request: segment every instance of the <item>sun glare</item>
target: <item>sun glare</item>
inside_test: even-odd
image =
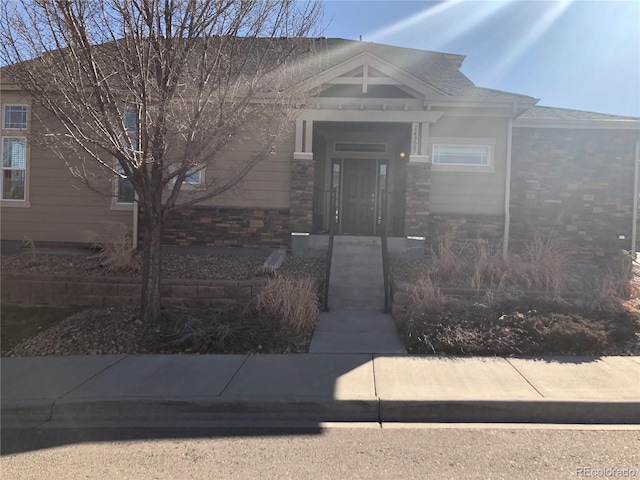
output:
[[[512,44],[508,52],[502,55],[490,69],[486,70],[483,80],[486,83],[491,84],[495,79],[504,75],[514,63],[532,47],[554,23],[574,0],[564,0],[559,2],[550,2],[546,4],[549,8],[544,15],[530,25],[528,31],[522,33],[521,38]]]
[[[443,2],[393,24],[368,34],[366,38],[376,42],[384,43],[391,36],[404,32],[415,34],[415,30],[421,30],[425,33],[430,33],[424,29],[427,22],[432,21],[432,25],[443,24],[447,28],[438,28],[437,35],[430,35],[430,49],[437,50],[457,37],[465,34],[508,5],[509,1],[475,2],[470,2],[463,0],[453,0],[447,2]]]

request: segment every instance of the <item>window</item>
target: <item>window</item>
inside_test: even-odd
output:
[[[202,183],[202,170],[193,173],[189,172],[188,171],[183,183],[192,186],[200,186]]]
[[[5,105],[3,109],[3,129],[27,129],[27,105]]]
[[[490,165],[490,145],[436,145],[433,146],[433,165],[439,165],[462,166],[477,166],[481,167]]]
[[[356,152],[379,153],[387,153],[387,143],[368,143],[346,142],[335,142],[334,147],[335,152]]]
[[[135,190],[131,182],[128,178],[124,178],[117,176],[115,183],[115,190],[116,204],[133,204],[135,197]],[[116,169],[118,172],[122,172],[123,170],[119,163]]]
[[[2,140],[2,169],[3,173],[2,184],[2,200],[25,200],[26,172],[26,137],[4,137]]]

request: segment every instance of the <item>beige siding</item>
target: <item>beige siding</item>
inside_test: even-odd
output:
[[[504,206],[505,180],[507,153],[507,119],[484,117],[453,117],[444,115],[444,117],[430,127],[429,155],[432,155],[433,139],[454,137],[486,139],[495,139],[491,169],[483,169],[477,166],[477,171],[442,172],[433,167],[430,197],[430,211],[434,213],[503,214]]]
[[[42,135],[42,130],[34,126],[27,133],[28,150],[27,201],[21,207],[19,202],[12,203],[2,202],[1,211],[1,235],[4,240],[92,243],[105,239],[108,234],[116,228],[132,229],[132,210],[120,211],[111,209],[112,198],[88,190],[79,180],[72,176],[68,168],[60,158],[50,150],[38,144],[38,135]],[[16,93],[2,91],[2,104],[21,103]],[[107,181],[99,185],[107,193],[111,192],[111,183]]]
[[[237,186],[219,196],[203,202],[202,205],[222,207],[271,208],[289,208],[289,202],[291,169],[294,147],[294,133],[292,130],[282,139],[275,152],[256,165]],[[243,138],[242,143],[235,141],[213,162],[208,165],[205,174],[205,181],[208,185],[214,178],[217,184],[222,183],[232,175],[233,171],[237,169],[254,155],[261,150],[261,144],[257,140]],[[185,189],[181,192],[180,200],[185,200],[194,194]]]

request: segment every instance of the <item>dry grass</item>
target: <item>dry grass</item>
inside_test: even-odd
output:
[[[430,276],[424,275],[413,285],[409,289],[409,297],[412,310],[416,312],[432,311],[440,309],[444,307],[448,298],[442,293],[441,289],[436,286]]]
[[[318,298],[314,281],[308,278],[300,279],[289,279],[281,277],[276,277],[269,280],[263,289],[258,295],[256,307],[258,311],[265,316],[278,319],[287,330],[295,334],[307,333],[313,330],[319,311]]]
[[[512,286],[516,282],[516,278],[521,269],[517,258],[513,256],[508,256],[504,259],[499,248],[490,253],[487,243],[478,243],[476,250],[476,259],[473,273],[471,279],[471,287],[476,289],[485,288],[496,291],[504,290]]]
[[[465,271],[465,263],[463,257],[463,249],[456,248],[455,239],[458,228],[455,228],[438,237],[438,242],[437,251],[432,253],[432,262],[430,270],[430,275],[432,279],[446,283],[454,283],[464,277]]]
[[[568,272],[571,261],[571,252],[568,247],[565,240],[558,236],[554,230],[546,238],[538,236],[526,246],[522,256],[523,260],[522,269],[518,274],[524,287],[528,289],[540,290],[550,293],[558,294],[566,289],[572,279]]]
[[[129,272],[137,272],[139,268],[138,263],[134,256],[134,250],[132,246],[132,239],[131,234],[124,230],[115,230],[107,242],[95,245],[100,251],[98,255],[101,265],[106,267],[109,271],[113,271],[122,273]]]

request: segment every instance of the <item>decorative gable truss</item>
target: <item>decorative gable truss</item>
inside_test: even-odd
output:
[[[340,64],[326,70],[307,81],[304,87],[309,94],[305,112],[297,122],[296,129],[296,142],[294,158],[300,160],[312,160],[313,121],[349,122],[367,122],[412,123],[412,138],[411,161],[428,161],[427,147],[429,123],[434,123],[443,116],[443,111],[431,111],[430,102],[445,99],[447,95],[398,67],[391,64],[368,52],[364,52]]]
[[[436,89],[397,67],[368,52],[364,52],[342,63],[327,70],[308,81],[306,87],[313,97],[308,106],[317,109],[360,110],[395,110],[406,111],[415,110],[422,111],[429,109],[429,101],[442,99],[445,95]]]

